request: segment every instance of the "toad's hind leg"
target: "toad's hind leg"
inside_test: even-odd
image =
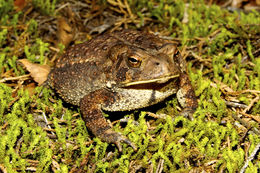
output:
[[[102,140],[109,143],[115,143],[117,146],[120,152],[122,151],[121,142],[124,142],[128,144],[135,150],[136,150],[136,148],[134,144],[124,136],[117,132],[113,131],[111,126],[108,123],[102,114],[101,105],[106,104],[110,103],[108,102],[113,102],[115,98],[114,94],[106,90],[101,89],[96,91],[92,92],[81,99],[80,104],[80,108],[83,116],[83,120],[84,120],[89,130],[91,130],[94,135],[99,137]]]
[[[181,74],[180,78],[179,89],[177,92],[177,98],[182,107],[184,108],[182,112],[180,113],[186,117],[188,117],[191,119],[193,119],[193,117],[192,115],[195,111],[198,106],[197,98],[196,98],[194,90],[192,86],[188,75],[185,72]]]

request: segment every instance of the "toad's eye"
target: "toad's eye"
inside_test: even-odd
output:
[[[177,48],[173,55],[173,61],[176,62],[180,62],[181,59],[183,59],[179,50]]]
[[[174,53],[173,57],[174,56],[180,56],[181,55],[179,50],[177,49]]]
[[[128,57],[128,63],[133,67],[140,67],[141,63],[141,59],[139,57],[135,57],[131,56],[132,57]]]

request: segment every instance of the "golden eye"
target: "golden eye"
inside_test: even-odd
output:
[[[131,56],[133,57],[128,57],[128,61],[131,66],[134,67],[139,67],[141,64],[141,59],[139,57],[135,57]]]

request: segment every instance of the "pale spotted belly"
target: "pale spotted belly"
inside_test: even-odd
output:
[[[133,110],[150,106],[157,103],[162,101],[177,92],[177,88],[172,86],[172,84],[169,84],[159,89],[153,89],[127,88],[120,88],[116,89],[115,93],[115,97],[113,102],[102,105],[102,109],[106,111],[124,111]]]

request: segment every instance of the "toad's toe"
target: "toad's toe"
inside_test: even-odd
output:
[[[122,142],[123,142],[129,145],[130,145],[136,152],[137,148],[134,143],[133,143],[126,137],[119,133],[112,130],[113,129],[109,129],[104,132],[106,133],[104,133],[100,136],[103,140],[107,142],[116,144],[116,145],[121,153],[122,151],[121,141]]]

